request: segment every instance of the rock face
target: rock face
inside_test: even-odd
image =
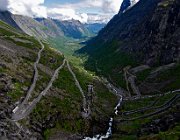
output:
[[[19,28],[21,28],[22,31],[31,36],[35,36],[43,38],[47,38],[49,36],[53,36],[52,32],[48,29],[46,28],[38,22],[32,18],[26,16],[16,15],[12,15],[13,19],[17,24]]]
[[[163,132],[168,130],[169,128],[174,126],[175,124],[175,122],[180,122],[179,115],[180,117],[180,113],[179,111],[171,114],[166,115],[160,119],[156,119],[154,120],[150,123],[143,125],[141,129],[140,130],[139,134],[141,135],[146,133],[147,134],[151,134],[153,133],[158,134],[159,132]]]
[[[0,19],[5,22],[14,27],[20,30],[21,30],[14,20],[13,21],[12,14],[9,12],[4,11],[6,12],[4,12],[0,11]]]
[[[44,29],[44,30],[48,30],[49,28],[51,36],[54,37],[59,36],[63,36],[64,34],[61,28],[59,28],[53,20],[49,18],[45,19],[47,18],[36,18],[35,20],[42,24],[45,28]]]
[[[113,50],[110,52],[108,52],[108,55],[115,52],[121,52],[129,54],[127,55],[132,55],[141,63],[152,65],[158,65],[167,64],[172,62],[179,61],[180,57],[180,48],[179,50],[180,42],[180,9],[179,10],[180,4],[180,0],[141,0],[135,5],[130,9],[123,13],[121,11],[109,22],[105,28],[100,31],[99,35],[89,42],[89,44],[82,50],[89,54],[93,56],[97,52],[102,51],[103,53],[107,53],[103,46],[107,46],[113,42],[118,42],[113,46],[109,46]],[[128,7],[128,5],[124,8]]]

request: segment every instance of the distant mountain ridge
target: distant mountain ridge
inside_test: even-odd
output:
[[[52,20],[55,22],[58,27],[62,29],[62,30],[66,36],[76,38],[76,39],[81,38],[87,37],[91,35],[91,31],[86,28],[80,21],[72,19],[73,20],[69,20],[61,21],[56,19]]]
[[[29,35],[33,36],[37,36],[43,38],[54,37],[52,38],[59,37],[71,37],[77,39],[84,38],[92,36],[93,32],[90,28],[88,29],[84,23],[83,25],[80,21],[76,20],[72,20],[62,21],[55,19],[47,18],[36,18],[34,19],[30,17],[19,15],[14,15],[9,12],[5,11],[6,12],[0,12],[0,20],[1,20],[18,29],[24,32]]]
[[[20,28],[27,34],[33,36],[42,37],[40,38],[45,38],[59,36],[63,36],[63,34],[57,30],[52,30],[52,29],[45,26],[40,23],[32,18],[25,16],[17,15],[13,15],[13,18],[15,22],[16,22],[19,27]]]
[[[45,38],[59,36],[63,36],[63,33],[58,30],[60,29],[56,30],[57,29],[52,30],[52,28],[49,28],[45,26],[39,22],[30,17],[20,15],[16,15],[9,13],[11,12],[6,11],[4,12],[0,12],[0,20],[1,20],[7,23],[17,29],[22,31],[27,34],[31,36],[36,36],[41,38]],[[54,27],[54,24],[51,22],[50,22],[53,27]]]
[[[106,24],[104,23],[94,23],[90,24],[86,23],[85,26],[87,29],[91,31],[95,34],[97,34],[101,29],[105,27]]]

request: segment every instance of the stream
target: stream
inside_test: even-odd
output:
[[[99,134],[92,137],[94,138],[86,137],[82,140],[101,140],[110,138],[112,135],[113,120],[113,118],[110,118],[109,123],[109,127],[105,135],[101,135]],[[114,114],[117,115],[118,115],[118,109],[121,105],[123,98],[121,95],[119,95],[120,99],[118,103],[114,109]]]

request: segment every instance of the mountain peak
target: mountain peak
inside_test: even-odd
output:
[[[139,0],[123,0],[122,5],[121,3],[120,11],[118,12],[123,13],[124,12],[135,5]]]

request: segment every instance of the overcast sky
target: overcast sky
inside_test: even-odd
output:
[[[108,22],[114,15],[118,13],[121,4],[123,0],[0,0],[0,10],[7,10],[13,13],[13,14],[17,14],[29,16],[34,17],[43,17],[47,18],[48,17],[55,18],[63,20],[74,19],[79,20],[82,22]]]

